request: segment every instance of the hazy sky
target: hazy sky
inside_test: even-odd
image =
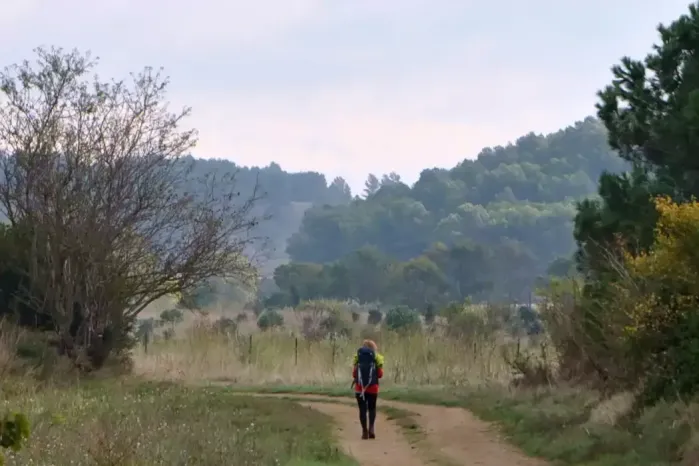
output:
[[[369,172],[379,174],[395,170],[412,183],[424,167],[451,167],[463,159],[475,157],[482,147],[508,143],[526,132],[551,132],[594,112],[595,92],[610,80],[609,68],[624,54],[642,58],[657,39],[655,25],[673,20],[687,10],[688,0],[498,0],[254,0],[0,0],[0,64],[7,65],[31,56],[33,47],[54,45],[91,51],[101,58],[100,74],[120,78],[147,65],[163,66],[172,79],[170,98],[173,104],[193,106],[193,115],[188,123],[201,131],[195,156],[228,158],[245,165],[265,165],[274,160],[287,170],[317,170],[331,177],[343,175],[356,192]]]

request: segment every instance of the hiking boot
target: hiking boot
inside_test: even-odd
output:
[[[375,434],[374,429],[372,426],[369,430],[368,434],[368,438],[370,439],[374,439],[376,438]]]
[[[362,435],[362,439],[365,440],[363,439],[368,439],[370,434],[369,433],[367,430],[363,430]]]

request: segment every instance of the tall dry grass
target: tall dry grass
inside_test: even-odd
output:
[[[294,385],[318,385],[323,386],[350,383],[352,359],[362,339],[360,333],[354,338],[325,339],[318,341],[307,340],[284,330],[278,330],[243,334],[223,335],[213,332],[205,325],[196,325],[180,333],[177,339],[155,341],[146,348],[140,345],[134,352],[135,373],[149,378],[190,381],[224,380],[243,385],[275,384]],[[513,345],[500,339],[471,338],[467,339],[446,338],[442,332],[423,332],[403,334],[379,330],[370,331],[363,336],[371,336],[379,344],[379,351],[386,358],[383,385],[471,385],[486,382],[508,382],[513,376],[511,367],[504,356],[503,349]]]
[[[4,320],[0,319],[0,380],[4,380],[17,365],[17,354],[16,349],[22,338],[22,332],[21,331]]]

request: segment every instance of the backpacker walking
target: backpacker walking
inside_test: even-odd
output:
[[[359,410],[359,414],[362,431],[362,439],[375,439],[375,432],[376,407],[379,390],[379,381],[383,376],[384,357],[378,353],[377,346],[375,342],[371,340],[364,340],[362,347],[360,347],[354,357],[353,372],[354,388]]]

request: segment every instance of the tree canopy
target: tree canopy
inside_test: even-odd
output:
[[[576,259],[585,279],[581,302],[567,318],[580,324],[576,333],[570,337],[582,351],[572,361],[562,358],[562,366],[584,367],[607,382],[629,386],[643,385],[642,401],[650,403],[669,396],[695,394],[699,388],[696,360],[696,343],[698,336],[696,273],[699,264],[695,251],[699,236],[698,205],[694,199],[699,195],[699,166],[696,157],[699,145],[699,46],[696,38],[699,33],[699,8],[693,3],[685,14],[670,24],[658,26],[660,40],[643,60],[624,57],[612,69],[612,82],[599,92],[598,115],[608,131],[609,145],[626,161],[633,165],[633,170],[624,174],[605,173],[600,178],[597,198],[580,201],[575,221]]]
[[[180,130],[181,121],[188,115],[189,109],[171,113],[165,100],[168,79],[149,67],[125,80],[103,81],[91,75],[96,62],[87,54],[54,48],[36,50],[36,60],[9,67],[0,73],[0,207],[13,233],[3,238],[11,242],[3,252],[19,280],[15,280],[14,298],[48,319],[56,330],[58,347],[80,367],[88,369],[101,366],[113,349],[122,350],[119,340],[128,334],[137,315],[149,304],[166,295],[191,291],[208,280],[217,277],[248,281],[257,274],[245,251],[255,244],[254,228],[258,222],[252,211],[258,196],[256,187],[242,197],[233,182],[222,173],[194,179],[183,157],[196,143],[196,130]],[[186,189],[195,182],[198,190]]]
[[[480,276],[469,280],[491,283],[487,288],[498,296],[522,297],[530,292],[538,275],[545,273],[549,264],[558,258],[571,256],[575,246],[572,234],[577,201],[595,194],[597,177],[606,172],[615,173],[623,172],[631,166],[615,154],[607,143],[607,134],[599,120],[588,118],[566,129],[545,136],[531,133],[506,146],[483,149],[475,160],[467,159],[451,169],[426,169],[412,186],[403,183],[398,175],[368,176],[362,197],[345,204],[318,205],[306,211],[298,231],[289,238],[287,252],[293,262],[324,264],[341,262],[362,248],[371,247],[385,255],[388,260],[409,263],[414,276],[419,265],[423,273],[429,269],[424,256],[439,243],[448,250],[466,242],[475,243],[489,259],[485,262],[472,262],[470,273]],[[446,282],[459,282],[458,271],[450,264],[438,269]],[[354,298],[364,299],[358,291],[350,293]]]

